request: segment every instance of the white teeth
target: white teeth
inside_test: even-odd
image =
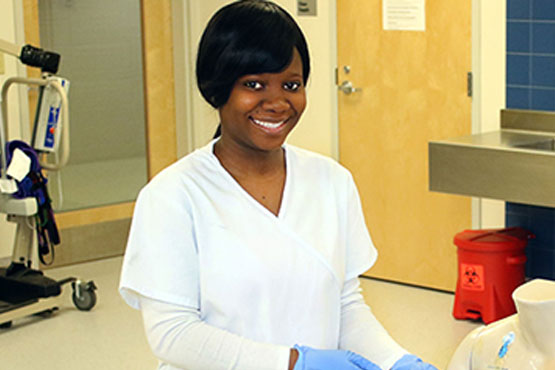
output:
[[[279,127],[280,126],[285,122],[285,120],[275,123],[259,121],[260,120],[253,119],[253,120],[256,124],[266,128],[274,129]]]

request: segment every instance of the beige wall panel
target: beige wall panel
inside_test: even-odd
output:
[[[24,17],[24,24],[25,42],[30,44],[34,46],[40,46],[39,25],[38,5],[37,0],[22,0]],[[32,71],[38,71],[37,75],[40,76],[40,72],[37,68],[33,68],[29,67],[27,72]]]
[[[61,242],[55,249],[55,262],[50,266],[41,265],[42,268],[48,268],[111,257],[123,254],[125,247],[135,203],[131,202],[108,206],[61,213],[56,214],[56,221],[59,229]],[[45,258],[48,262],[50,256]]]
[[[145,105],[147,121],[147,138],[148,174],[150,178],[177,159],[176,146],[175,108],[173,62],[173,46],[171,4],[170,0],[142,0],[143,52],[144,59]]]
[[[63,241],[62,244],[55,247],[55,259],[53,264],[49,266],[40,265],[43,269],[105,258],[113,257],[123,254],[125,247],[131,221],[128,217],[127,219],[118,220],[67,228],[60,231],[60,236]],[[50,256],[46,256],[44,260],[49,261]]]
[[[130,202],[108,206],[72,211],[56,214],[56,221],[59,228],[62,229],[86,225],[103,222],[113,221],[132,217],[134,206],[134,202]]]
[[[471,3],[467,1],[426,0],[426,32],[382,30],[381,1],[373,0],[363,3],[352,0],[338,0],[338,64],[340,68],[339,82],[348,79],[363,91],[350,95],[339,94],[339,106],[340,160],[353,174],[359,188],[368,227],[379,253],[378,263],[368,272],[371,276],[447,290],[454,290],[457,275],[456,250],[452,242],[454,234],[471,226],[471,206],[469,198],[432,193],[428,191],[428,141],[468,134],[471,129],[471,99],[466,96],[466,72],[471,69],[470,26]],[[348,75],[342,72],[343,65],[350,65],[352,72]]]
[[[38,5],[37,0],[23,0],[24,34],[25,32],[25,43],[38,47],[40,46]],[[28,89],[29,109],[30,124],[31,126],[34,120],[38,96],[38,89]],[[33,67],[26,67],[27,77],[36,78],[40,78],[41,74],[40,69]]]

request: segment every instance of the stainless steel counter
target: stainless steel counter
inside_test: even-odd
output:
[[[460,137],[439,141],[429,142],[429,190],[442,192],[504,200],[519,203],[555,207],[555,113],[548,112],[513,110],[502,110],[501,115],[501,129],[497,131]]]

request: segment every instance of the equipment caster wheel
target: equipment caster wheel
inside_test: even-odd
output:
[[[8,321],[0,324],[0,329],[8,329],[12,327],[13,322],[12,321]]]
[[[93,281],[89,281],[88,283],[83,284],[79,282],[72,284],[73,291],[72,298],[74,304],[79,310],[84,311],[90,311],[95,305],[97,300],[95,290],[97,289]]]

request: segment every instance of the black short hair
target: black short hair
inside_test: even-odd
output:
[[[208,103],[215,108],[219,108],[225,104],[229,98],[232,88],[239,77],[249,74],[272,73],[281,71],[287,67],[292,60],[294,48],[298,50],[301,58],[303,69],[303,82],[305,86],[310,72],[310,61],[307,43],[303,34],[296,22],[286,11],[273,2],[261,0],[241,0],[225,6],[215,13],[209,22],[200,40],[197,57],[196,68],[197,84],[202,95]]]

